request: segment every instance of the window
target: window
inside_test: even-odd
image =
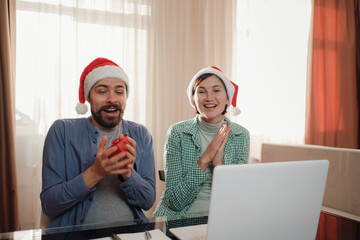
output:
[[[270,1],[266,0],[259,1],[239,0],[237,8],[237,34],[236,71],[237,81],[239,88],[238,105],[242,111],[239,120],[241,124],[248,128],[251,134],[251,148],[250,159],[260,159],[262,142],[283,143],[304,143],[305,125],[305,114],[307,70],[307,51],[311,12],[311,0],[274,0]]]

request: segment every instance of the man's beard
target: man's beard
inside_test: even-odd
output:
[[[121,109],[120,105],[114,104],[110,104],[102,107],[96,112],[93,111],[93,109],[91,109],[92,116],[97,123],[102,127],[111,129],[118,125],[122,119],[124,111]],[[117,109],[119,114],[117,116],[111,117],[103,115],[102,112],[110,108],[115,108]]]

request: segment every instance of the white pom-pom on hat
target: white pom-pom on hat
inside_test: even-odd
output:
[[[86,114],[86,113],[88,110],[88,106],[84,103],[78,103],[75,109],[76,109],[77,113],[80,114]]]
[[[241,110],[237,107],[234,108],[233,106],[230,110],[231,115],[236,116],[238,116],[241,112]]]

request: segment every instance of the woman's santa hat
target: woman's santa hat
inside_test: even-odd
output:
[[[237,98],[238,90],[238,85],[236,84],[226,77],[220,69],[214,66],[204,68],[197,72],[190,82],[190,83],[187,89],[187,94],[191,105],[195,108],[195,107],[192,101],[193,93],[193,87],[195,83],[195,82],[201,75],[206,74],[213,74],[220,78],[224,84],[226,89],[229,100],[233,108],[231,110],[232,115],[236,116],[240,114],[240,109],[236,107]]]
[[[104,58],[97,58],[91,62],[83,71],[80,78],[79,93],[79,102],[76,107],[76,111],[80,114],[84,114],[87,112],[88,108],[85,102],[89,98],[90,91],[95,84],[100,80],[106,78],[116,78],[121,80],[125,82],[126,86],[126,92],[128,97],[129,91],[129,84],[128,77],[124,70],[111,60]]]

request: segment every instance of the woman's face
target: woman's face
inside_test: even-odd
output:
[[[193,103],[196,107],[202,119],[207,122],[213,124],[217,123],[221,121],[223,117],[222,113],[225,109],[225,105],[228,104],[228,100],[226,90],[224,85],[222,81],[215,75],[211,75],[211,76],[205,79],[196,87],[195,92],[193,96]]]

